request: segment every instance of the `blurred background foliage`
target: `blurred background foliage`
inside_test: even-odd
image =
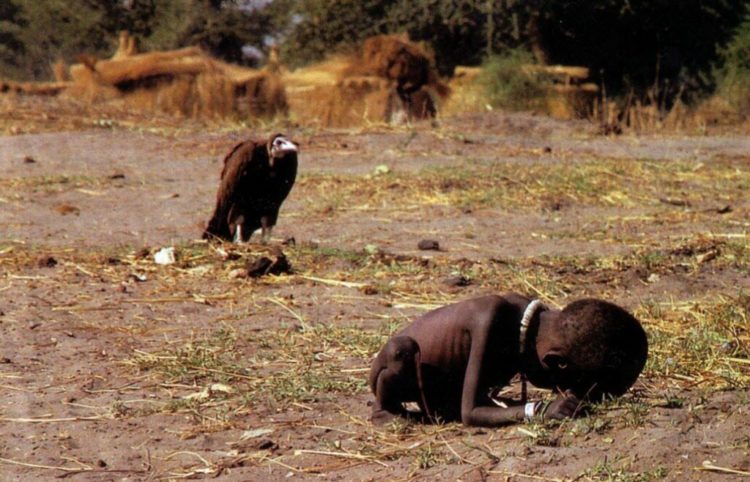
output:
[[[750,20],[747,2],[739,0],[307,0],[0,0],[0,76],[18,79],[50,79],[52,65],[58,58],[72,63],[80,53],[105,57],[114,53],[118,31],[126,29],[139,38],[142,50],[159,50],[198,45],[226,61],[261,67],[271,47],[277,45],[283,63],[292,68],[318,61],[329,53],[351,50],[365,37],[383,33],[406,33],[429,48],[442,75],[451,75],[456,65],[492,64],[494,54],[506,59],[515,48],[532,54],[528,59],[539,63],[587,66],[593,78],[609,94],[659,95],[659,102],[673,102],[678,96],[685,101],[718,89],[737,97],[750,98],[746,80],[750,75]]]

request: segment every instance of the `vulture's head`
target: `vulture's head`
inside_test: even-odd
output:
[[[285,136],[281,134],[277,134],[270,139],[268,150],[269,148],[269,163],[271,167],[273,167],[275,160],[282,158],[288,154],[293,153],[297,153],[298,149],[298,145],[290,140]]]

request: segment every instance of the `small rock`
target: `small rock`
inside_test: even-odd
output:
[[[175,247],[166,247],[159,250],[154,256],[154,263],[161,265],[170,265],[176,262]]]
[[[378,294],[378,289],[375,287],[370,285],[366,285],[361,288],[360,289],[361,292],[366,295],[373,295]]]
[[[463,287],[471,285],[471,280],[461,275],[454,275],[448,277],[443,280],[443,284],[453,287]]]
[[[267,435],[274,432],[274,428],[258,428],[244,431],[240,437],[240,441],[256,438],[260,437],[264,435]]]
[[[440,246],[437,240],[428,239],[424,239],[419,241],[417,247],[421,250],[440,250]]]
[[[104,460],[100,459],[98,461],[97,459],[96,465],[101,468],[107,467],[107,463]]]
[[[125,178],[125,174],[119,171],[115,171],[114,173],[109,176],[109,179],[114,180],[119,179],[123,179]]]
[[[29,329],[32,330],[33,330],[41,326],[41,323],[39,322],[33,322],[29,324]]]
[[[731,353],[735,351],[737,345],[733,342],[725,341],[720,346],[720,351],[724,353]]]
[[[264,256],[259,258],[258,258],[249,265],[247,269],[247,276],[255,278],[267,274],[269,269],[273,262],[270,258]]]
[[[274,255],[275,259],[271,260],[270,258],[264,256],[257,259],[250,264],[247,269],[247,276],[255,278],[269,274],[276,275],[288,273],[292,272],[291,266],[283,252],[279,251]]]
[[[12,360],[11,359],[7,357],[4,357],[0,359],[0,363],[5,364],[11,364],[12,362]]]
[[[545,146],[543,149],[543,153],[550,153],[552,152],[552,148],[548,146]]]
[[[62,215],[72,214],[79,215],[81,210],[77,207],[69,204],[64,203],[56,206],[54,208],[55,211]]]
[[[681,207],[690,207],[691,205],[690,201],[685,199],[674,198],[664,197],[660,197],[659,200],[660,202],[671,205]]]
[[[726,205],[716,209],[716,212],[719,214],[724,214],[728,213],[732,211],[732,207],[730,205]]]
[[[216,250],[217,254],[221,257],[222,260],[236,260],[241,258],[240,254],[232,251],[229,252],[224,249],[225,248],[219,247]]]
[[[696,256],[696,260],[698,264],[702,264],[710,261],[716,258],[718,254],[716,250],[713,250],[700,254]]]
[[[266,450],[273,451],[277,449],[279,447],[277,443],[270,439],[262,439],[256,444],[255,448],[258,450]]]
[[[23,160],[23,162],[29,164],[38,162],[32,157],[30,156],[25,156]]]
[[[248,269],[237,268],[232,270],[228,273],[228,277],[231,279],[235,279],[244,278],[248,276]]]
[[[554,212],[561,211],[564,206],[564,202],[560,199],[548,199],[543,202],[542,207],[542,211],[550,211]]]
[[[42,268],[51,268],[57,265],[58,261],[53,257],[48,255],[47,255],[40,257],[37,261],[37,265]]]
[[[270,274],[276,274],[291,273],[292,271],[291,266],[286,257],[282,252],[276,258],[274,262],[271,267]]]

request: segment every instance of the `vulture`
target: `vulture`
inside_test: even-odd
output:
[[[245,141],[238,144],[225,157],[218,190],[215,210],[203,233],[204,240],[215,237],[240,243],[248,241],[253,232],[261,228],[261,241],[265,243],[270,238],[271,230],[276,223],[280,207],[292,188],[296,177],[298,164],[297,157],[298,145],[281,134],[276,134],[267,141]]]

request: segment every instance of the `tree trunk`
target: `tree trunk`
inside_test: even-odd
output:
[[[540,28],[540,17],[539,13],[533,13],[529,18],[526,26],[526,30],[530,44],[532,53],[539,64],[546,65],[550,62],[549,54],[544,44],[544,40]]]

